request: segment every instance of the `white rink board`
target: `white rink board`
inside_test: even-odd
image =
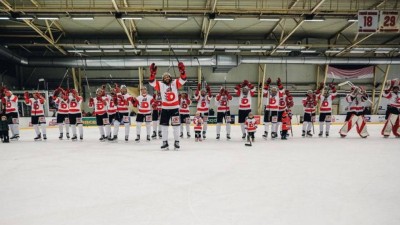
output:
[[[32,129],[21,130],[21,140],[10,144],[0,144],[0,225],[47,225],[62,224],[85,225],[155,225],[185,225],[189,224],[204,225],[262,225],[291,225],[296,224],[319,225],[323,224],[340,225],[378,225],[399,225],[400,191],[400,138],[383,139],[379,133],[383,125],[368,125],[371,136],[363,140],[352,131],[347,138],[341,139],[337,133],[340,126],[333,125],[330,138],[300,138],[301,126],[294,126],[295,137],[285,141],[261,139],[263,128],[259,127],[253,147],[246,147],[240,137],[240,126],[232,126],[232,141],[225,141],[225,127],[222,128],[222,141],[215,140],[215,126],[209,127],[207,140],[200,143],[194,142],[193,138],[181,140],[182,149],[178,151],[160,151],[161,141],[104,143],[98,142],[99,135],[96,127],[85,128],[84,142],[58,141],[58,129],[48,129],[48,140],[34,143]],[[131,129],[131,140],[136,135],[135,129]]]

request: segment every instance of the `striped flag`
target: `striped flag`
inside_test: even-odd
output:
[[[373,78],[374,72],[374,66],[370,66],[350,65],[328,65],[327,77],[333,79],[360,79]]]

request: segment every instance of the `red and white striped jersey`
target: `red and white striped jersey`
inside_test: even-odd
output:
[[[73,114],[77,113],[81,113],[82,112],[81,110],[81,106],[83,99],[81,96],[75,96],[77,97],[71,96],[69,96],[69,102],[68,100],[69,106],[69,113]]]
[[[154,87],[154,89],[160,92],[161,93],[162,103],[162,109],[178,109],[179,107],[179,100],[178,89],[184,85],[186,81],[181,78],[177,78],[179,79],[173,79],[170,84],[171,85],[168,85],[162,82],[155,80],[152,82],[150,82],[150,85]]]
[[[209,109],[211,98],[209,95],[201,96],[201,94],[200,94],[196,96],[195,97],[195,98],[197,102],[197,111],[202,113],[206,113],[209,112]]]
[[[118,103],[117,108],[118,112],[123,113],[129,113],[129,107],[131,100],[132,102],[133,97],[129,94],[128,93],[124,94],[118,93],[117,95],[118,99]]]
[[[311,102],[307,101],[309,100],[307,97],[302,100],[302,102],[304,107],[304,111],[307,113],[311,113],[311,114],[316,112],[316,107],[317,103],[316,96]]]
[[[202,131],[203,121],[203,120],[200,116],[196,116],[193,118],[194,130],[195,131]]]
[[[253,117],[254,118],[249,118],[247,117],[245,121],[245,127],[248,131],[249,132],[255,132],[257,128],[256,121],[257,120]]]
[[[136,98],[137,101],[136,106],[138,109],[138,113],[141,114],[147,114],[151,113],[152,107],[152,103],[153,105],[154,100],[152,96],[148,94],[144,95],[146,96],[141,95],[137,97]]]
[[[189,99],[182,99],[181,97],[180,102],[179,113],[182,114],[189,114],[190,112],[189,107],[191,103],[191,100]]]
[[[397,94],[396,94],[392,91],[388,93],[383,93],[383,95],[381,95],[389,100],[389,103],[388,103],[391,107],[395,107],[399,109],[400,109],[400,97],[399,93]]]
[[[9,97],[4,97],[4,98],[6,101],[6,114],[16,112],[18,112],[18,97],[14,95],[12,95],[8,98]]]
[[[348,109],[349,112],[360,112],[364,111],[365,105],[365,99],[361,96],[363,95],[357,95],[355,96],[351,94],[347,94],[346,99],[346,100],[349,104]]]
[[[237,97],[238,95],[239,97],[239,110],[246,110],[251,109],[251,97],[254,96],[255,90],[255,88],[254,88],[250,90],[249,91],[247,95],[245,95],[243,94],[241,90],[241,89],[236,90]]]
[[[217,112],[225,112],[230,110],[229,102],[232,100],[232,96],[230,95],[225,95],[217,94],[216,98],[217,108]]]
[[[322,93],[317,95],[317,99],[319,102],[320,112],[323,113],[331,113],[332,111],[332,104],[333,100],[336,96],[336,93],[332,93],[327,97],[325,98]]]
[[[116,113],[117,111],[117,105],[115,101],[114,97],[110,96],[112,95],[107,95],[106,100],[107,98],[107,113],[110,115],[112,115]]]
[[[106,97],[97,97],[93,99],[93,105],[91,104],[89,104],[89,107],[94,108],[94,114],[97,115],[102,115],[106,113],[107,109],[107,101]]]
[[[29,98],[28,102],[24,102],[29,106],[31,106],[31,116],[40,116],[44,115],[44,106],[45,100],[43,99],[39,99],[35,100],[34,98]]]
[[[69,106],[68,100],[65,100],[59,97],[57,97],[54,102],[57,104],[58,108],[58,109],[57,113],[62,114],[68,114],[69,112],[69,108],[68,104]]]
[[[153,110],[159,110],[159,112],[162,108],[162,99],[160,95],[155,95],[154,93],[153,97],[154,101],[153,106]]]
[[[264,97],[266,97],[268,102],[267,103],[265,106],[265,110],[272,111],[279,111],[280,99],[283,94],[279,92],[274,96],[272,96],[270,92],[265,90],[263,90],[264,94]]]

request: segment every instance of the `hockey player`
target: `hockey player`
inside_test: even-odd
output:
[[[194,116],[193,120],[195,135],[195,140],[196,142],[200,141],[201,143],[202,139],[201,134],[203,127],[204,122],[200,112],[196,112],[195,116]]]
[[[179,104],[178,89],[182,87],[185,83],[187,78],[184,64],[181,62],[178,63],[178,68],[180,72],[180,78],[172,80],[171,75],[167,72],[163,74],[162,81],[157,81],[156,78],[157,68],[154,63],[150,67],[150,72],[151,74],[149,80],[150,85],[154,87],[158,91],[161,93],[162,101],[162,107],[160,123],[162,131],[163,144],[160,149],[167,150],[169,146],[168,141],[168,128],[170,124],[170,120],[173,127],[175,143],[174,144],[175,149],[179,149],[179,127],[180,123],[179,112]]]
[[[313,124],[315,120],[315,114],[317,102],[316,96],[313,92],[312,90],[308,90],[306,96],[302,101],[304,108],[303,126],[302,129],[302,137],[312,137],[311,130],[314,124]]]
[[[271,81],[269,77],[263,90],[263,97],[267,99],[267,103],[265,107],[264,116],[264,132],[263,137],[268,138],[269,124],[270,123],[272,124],[271,131],[271,138],[275,139],[278,135],[277,134],[278,127],[281,122],[282,117],[282,113],[281,109],[284,110],[286,109],[286,97],[279,77],[277,81],[278,87],[270,87]]]
[[[19,138],[19,124],[18,103],[18,97],[15,95],[9,90],[5,88],[4,89],[4,97],[0,100],[5,102],[6,110],[7,121],[11,121],[9,125],[9,128],[11,131],[12,136],[11,136],[10,140],[18,140]]]
[[[249,141],[250,143],[250,139],[251,137],[251,142],[255,142],[254,141],[255,137],[254,133],[255,134],[257,127],[256,120],[251,112],[249,112],[249,113],[245,120],[245,128],[247,131],[247,141]]]
[[[120,124],[119,114],[117,109],[118,107],[118,99],[117,95],[116,90],[115,88],[111,88],[110,93],[111,94],[106,96],[107,106],[107,113],[110,124],[110,132],[107,137],[108,141],[118,140],[117,139],[117,130]],[[112,136],[111,128],[111,124],[114,128],[114,136]]]
[[[116,86],[116,90],[118,99],[117,100],[118,104],[117,109],[119,115],[118,117],[119,121],[118,119],[119,124],[123,124],[124,124],[125,130],[125,141],[129,141],[130,126],[131,120],[130,122],[130,117],[129,106],[133,101],[133,97],[127,92],[127,88],[125,85],[121,85],[120,89],[117,84]],[[117,127],[117,122],[115,122],[114,125],[114,135],[113,139],[117,141],[117,137],[119,129],[119,125]]]
[[[197,102],[197,111],[200,112],[203,119],[204,124],[202,134],[204,139],[206,138],[206,134],[208,126],[207,124],[208,120],[209,112],[210,102],[212,98],[210,87],[207,84],[206,86],[206,90],[203,89],[201,90],[200,91],[201,85],[202,84],[198,83],[196,92],[195,93],[195,98]]]
[[[389,104],[388,109],[389,115],[381,132],[382,134],[385,138],[389,137],[392,131],[395,136],[396,137],[400,137],[400,121],[399,117],[400,113],[400,98],[399,89],[400,87],[399,80],[392,80],[391,79],[389,88],[388,88],[384,91],[383,96],[389,100]]]
[[[230,108],[229,103],[232,99],[232,96],[230,95],[228,90],[222,87],[221,88],[219,94],[218,93],[216,97],[217,109],[217,122],[216,131],[217,135],[216,139],[219,140],[220,138],[221,126],[223,122],[224,118],[225,119],[226,127],[226,136],[228,140],[231,139],[230,135],[231,127],[231,123],[230,125],[231,119]]]
[[[328,137],[330,129],[332,112],[332,104],[333,100],[336,96],[336,89],[334,85],[335,84],[329,84],[329,87],[324,87],[324,83],[322,82],[321,82],[316,92],[317,100],[319,103],[320,114],[319,115],[319,129],[320,131],[318,135],[320,137],[324,136],[323,135],[324,125],[324,122],[326,127],[325,130],[325,136]]]
[[[246,80],[245,80],[240,84],[239,84],[235,87],[236,93],[236,94],[239,98],[239,108],[238,112],[239,116],[239,123],[241,127],[242,134],[242,139],[245,139],[246,137],[245,124],[245,120],[248,115],[251,111],[251,97],[253,97],[255,93],[255,87],[250,83]]]
[[[94,108],[94,113],[96,116],[96,123],[98,127],[100,134],[101,135],[99,140],[103,142],[110,133],[111,128],[110,127],[109,119],[107,113],[107,100],[105,96],[104,89],[98,88],[96,91],[96,97],[94,98],[90,98],[89,105],[90,108]]]
[[[33,126],[36,133],[36,137],[34,139],[35,141],[42,140],[42,136],[41,134],[43,134],[43,139],[45,140],[47,139],[46,132],[46,121],[44,115],[44,104],[46,101],[44,97],[40,94],[37,92],[33,93],[33,97],[29,99],[29,93],[26,91],[24,94],[25,104],[31,107],[31,122]],[[39,130],[39,124],[43,133],[41,133]]]
[[[11,121],[8,118],[6,114],[6,102],[4,98],[2,98],[0,102],[0,138],[3,143],[9,143],[9,125]]]
[[[282,130],[281,139],[283,140],[287,140],[288,132],[289,129],[291,129],[291,115],[289,114],[289,110],[286,110],[282,112]]]
[[[80,140],[83,140],[83,132],[82,113],[81,108],[83,100],[83,99],[75,89],[71,89],[68,98],[69,117],[69,121],[72,131],[72,136],[71,140],[73,141],[77,140],[77,134],[76,127],[78,126],[80,136]]]
[[[355,86],[353,86],[350,93],[346,97],[346,101],[349,103],[348,110],[345,121],[345,123],[338,133],[344,138],[354,125],[356,125],[357,131],[362,138],[366,138],[369,134],[367,130],[366,123],[364,116],[365,103],[368,99],[368,96],[363,88]]]
[[[157,135],[157,131],[158,131],[158,135],[160,139],[162,136],[160,127],[160,123],[159,121],[161,113],[162,99],[160,93],[161,92],[156,91],[156,94],[153,95],[154,102],[152,108],[153,108],[152,115],[153,131],[152,138],[155,139],[156,139]]]
[[[150,141],[151,126],[152,118],[151,112],[154,101],[153,97],[147,93],[147,88],[143,86],[140,90],[141,90],[141,92],[140,96],[136,97],[133,106],[138,108],[138,112],[136,118],[136,123],[137,137],[134,141],[138,142],[140,141],[141,127],[143,122],[145,122],[146,126],[146,132],[147,136],[145,140]]]
[[[185,94],[184,92],[179,95],[179,99],[180,107],[179,106],[180,121],[181,125],[180,126],[180,137],[183,138],[183,129],[184,125],[186,125],[187,137],[189,138],[191,137],[190,132],[190,114],[189,107],[191,103],[191,101],[186,92]]]
[[[69,119],[69,109],[68,104],[69,106],[68,100],[69,102],[68,95],[69,95],[68,91],[64,90],[60,87],[55,90],[52,98],[57,106],[57,112],[56,116],[57,124],[58,125],[60,134],[59,139],[62,140],[63,138],[63,127],[65,126],[67,140],[68,139],[70,138],[69,133],[69,124],[70,126]]]

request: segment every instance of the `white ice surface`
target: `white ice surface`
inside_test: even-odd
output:
[[[181,151],[160,151],[161,141],[141,142],[99,143],[97,128],[85,128],[84,142],[58,141],[58,129],[48,129],[48,141],[33,142],[33,129],[23,130],[20,141],[9,144],[0,144],[0,225],[122,225],[261,225],[400,225],[400,138],[383,139],[379,132],[383,125],[368,125],[370,137],[362,139],[352,130],[350,135],[343,140],[337,133],[340,126],[333,126],[330,138],[300,138],[300,126],[294,126],[295,137],[285,141],[280,140],[266,141],[261,138],[263,127],[259,127],[253,147],[245,147],[241,137],[239,125],[233,127],[233,140],[226,141],[224,132],[221,141],[215,140],[215,127],[210,126],[207,140],[200,143],[195,143],[193,138],[181,140]],[[135,128],[131,129],[131,140],[135,135]]]

